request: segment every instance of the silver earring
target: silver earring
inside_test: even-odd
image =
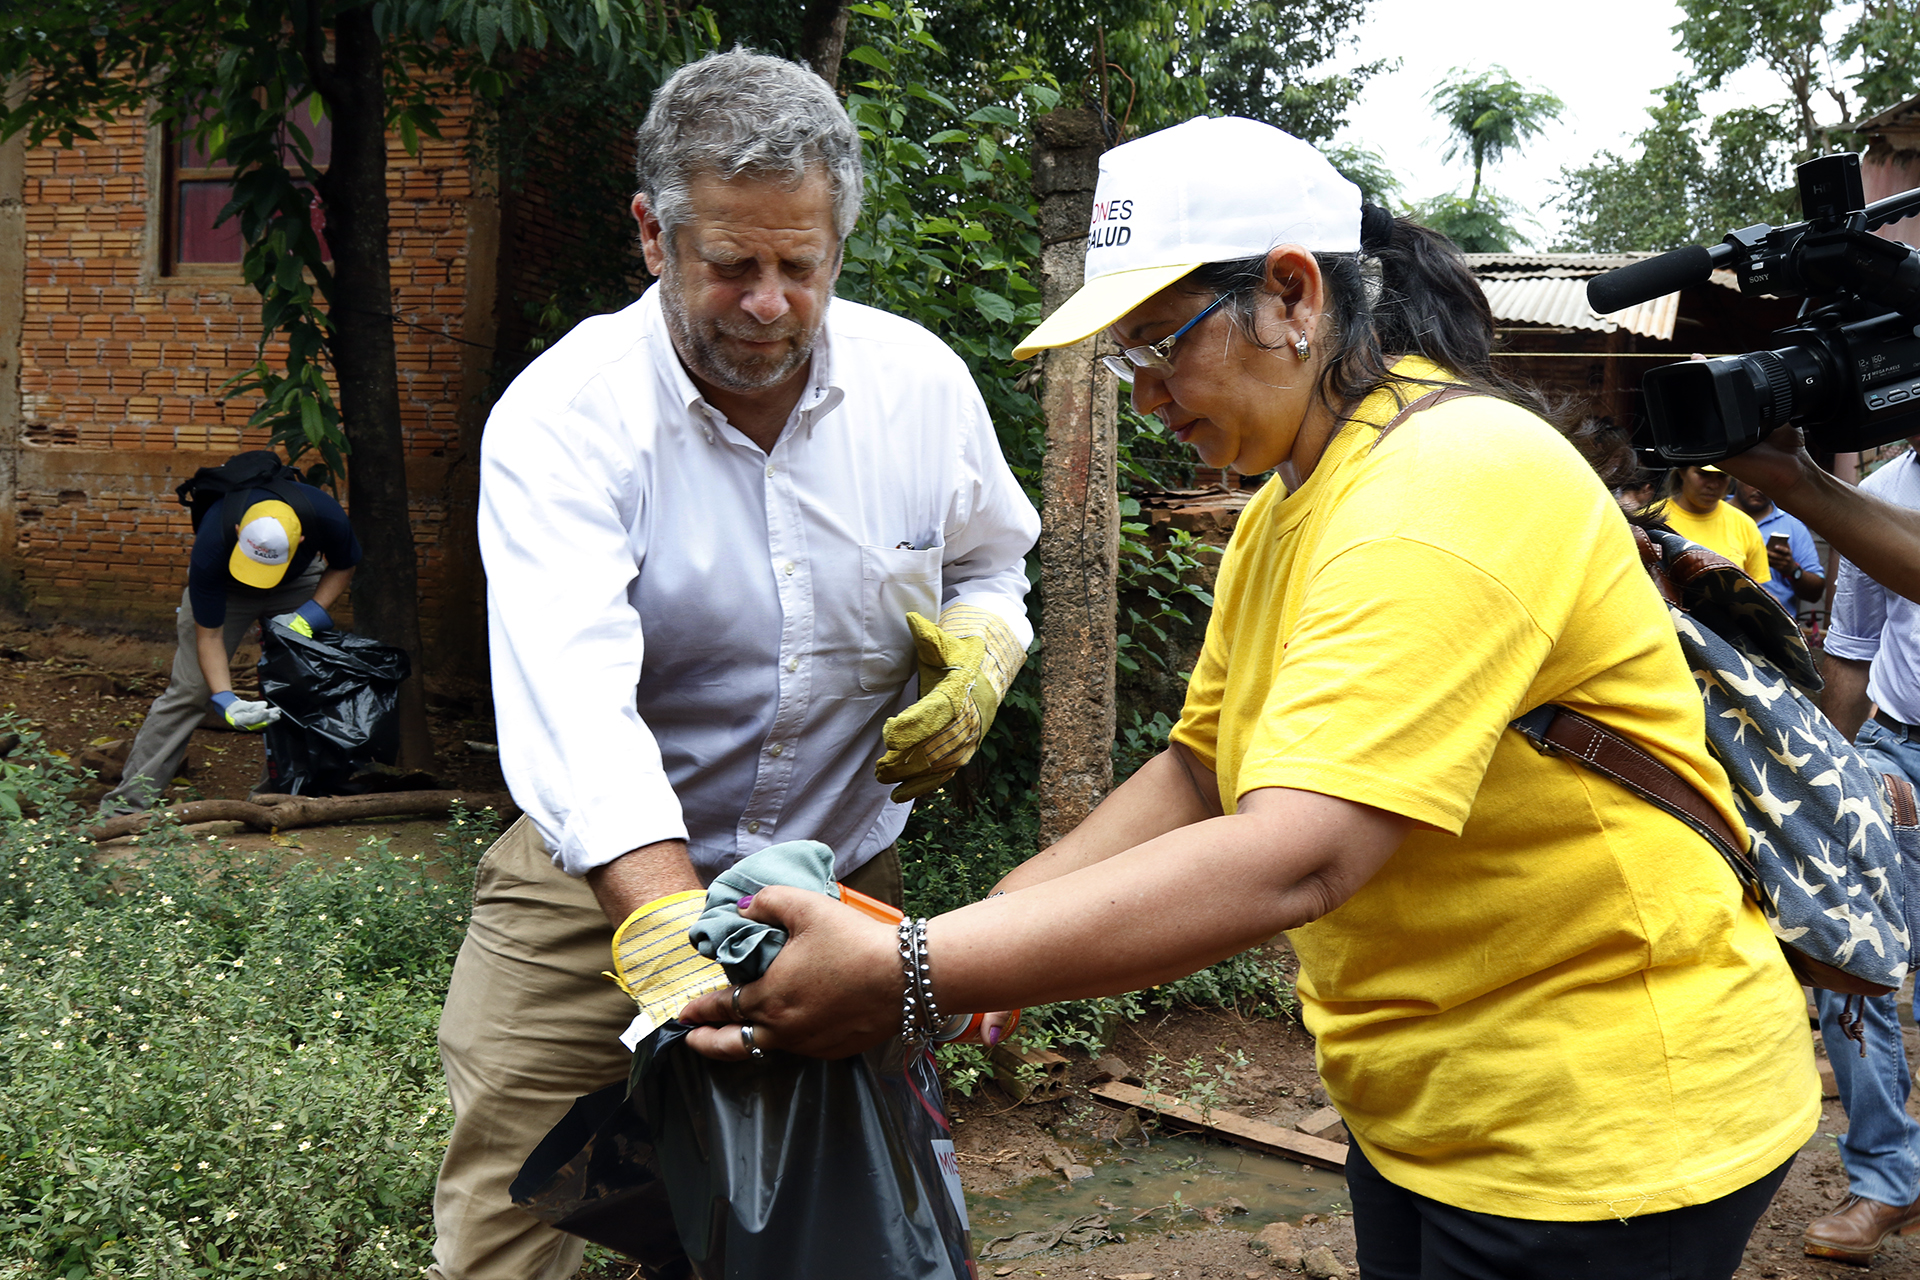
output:
[[[1310,343],[1304,331],[1299,334],[1294,345],[1294,349],[1299,360],[1304,361],[1308,359],[1311,353]]]

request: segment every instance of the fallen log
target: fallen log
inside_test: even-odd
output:
[[[271,805],[235,800],[201,800],[175,805],[168,808],[111,818],[82,832],[95,843],[139,833],[162,817],[184,825],[212,821],[239,821],[260,832],[327,825],[356,819],[407,816],[444,816],[457,802],[474,811],[490,806],[504,814],[518,811],[508,794],[443,790],[378,793],[348,797],[277,797]]]
[[[1344,1171],[1348,1147],[1248,1118],[1215,1107],[1206,1114],[1173,1098],[1115,1081],[1090,1086],[1090,1092],[1100,1098],[1126,1106],[1141,1107],[1244,1146],[1337,1171]]]

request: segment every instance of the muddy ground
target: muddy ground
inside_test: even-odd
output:
[[[67,628],[33,628],[0,617],[0,708],[37,725],[52,746],[81,761],[136,732],[148,704],[165,685],[173,646],[130,637],[98,636]],[[1120,1027],[1108,1051],[1140,1071],[1157,1053],[1173,1064],[1199,1057],[1221,1082],[1214,1106],[1289,1127],[1326,1103],[1313,1068],[1311,1038],[1292,1020],[1247,1020],[1222,1011],[1187,1010]],[[1095,1067],[1073,1052],[1061,1096],[1020,1105],[991,1083],[951,1101],[964,1186],[975,1197],[1066,1182],[1055,1168],[1069,1153],[1111,1144],[1117,1133],[1131,1145],[1130,1117],[1085,1092]],[[1209,1225],[1200,1205],[1172,1221],[1165,1212],[1135,1223],[1123,1204],[1109,1218],[1108,1228],[1126,1239],[1083,1250],[1068,1247],[1005,1262],[985,1261],[982,1276],[1066,1280],[1237,1280],[1278,1274],[1271,1256],[1254,1249],[1259,1216],[1227,1214],[1222,1225]],[[1891,1243],[1868,1269],[1805,1258],[1798,1240],[1806,1222],[1835,1208],[1847,1189],[1832,1137],[1846,1126],[1837,1103],[1828,1100],[1819,1133],[1807,1144],[1749,1246],[1740,1280],[1796,1280],[1841,1275],[1920,1280],[1920,1237]],[[491,722],[482,700],[436,697],[428,699],[439,757],[434,780],[444,786],[477,791],[502,791]],[[167,799],[243,798],[260,780],[264,753],[256,736],[207,727],[195,732],[185,773],[170,789]],[[391,820],[287,833],[314,853],[348,852],[372,829],[429,850],[436,823]],[[1352,1218],[1337,1209],[1295,1224],[1302,1249],[1324,1246],[1354,1275]],[[246,645],[233,661],[236,689],[252,688],[257,649]],[[268,836],[236,835],[236,844],[264,843]],[[1132,1146],[1110,1145],[1114,1158],[1125,1160]],[[626,1270],[601,1267],[595,1273],[610,1280]],[[980,1223],[975,1240],[984,1244],[992,1229]],[[1251,1067],[1233,1066],[1234,1054],[1244,1054]],[[1909,1057],[1917,1046],[1909,1027]]]

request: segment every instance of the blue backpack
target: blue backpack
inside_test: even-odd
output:
[[[1732,781],[1736,804],[1750,838],[1744,853],[1714,807],[1678,776],[1609,728],[1551,703],[1512,722],[1543,753],[1560,754],[1614,779],[1695,828],[1716,847],[1763,911],[1802,984],[1854,995],[1884,995],[1898,989],[1909,968],[1913,922],[1920,907],[1920,814],[1906,778],[1876,772],[1801,690],[1818,690],[1822,681],[1796,621],[1763,589],[1727,559],[1666,529],[1635,530],[1644,564],[1660,590],[1706,707],[1707,744]]]

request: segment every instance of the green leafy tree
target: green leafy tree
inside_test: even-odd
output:
[[[1705,121],[1692,88],[1683,83],[1670,86],[1628,158],[1604,150],[1588,165],[1562,170],[1556,202],[1575,216],[1560,250],[1575,252],[1659,251],[1718,239],[1729,229],[1758,222],[1781,223],[1794,217],[1784,143],[1790,135],[1775,109],[1742,109]]]
[[[1429,101],[1451,134],[1444,156],[1448,161],[1464,156],[1473,164],[1473,182],[1468,193],[1442,195],[1415,206],[1415,217],[1448,235],[1466,252],[1503,252],[1528,239],[1515,224],[1525,216],[1518,206],[1493,192],[1485,183],[1485,169],[1540,135],[1548,124],[1558,119],[1565,105],[1552,94],[1528,89],[1499,66],[1473,75],[1459,68],[1430,92]]]
[[[1712,240],[1739,226],[1789,221],[1798,216],[1792,164],[1860,141],[1840,127],[1911,97],[1920,83],[1920,10],[1910,3],[1838,3],[1834,0],[1680,0],[1684,20],[1673,29],[1692,67],[1684,81],[1668,88],[1627,156],[1604,151],[1587,165],[1563,169],[1559,202],[1574,218],[1564,248],[1600,251],[1648,250]],[[1708,120],[1697,106],[1700,91],[1721,89],[1736,72],[1758,64],[1778,79],[1781,97],[1771,104],[1737,109]]]
[[[1363,146],[1321,144],[1321,150],[1335,169],[1361,189],[1363,202],[1386,207],[1392,206],[1401,191],[1399,179],[1385,159],[1377,152]]]
[[[1540,135],[1548,124],[1559,119],[1564,103],[1551,93],[1529,90],[1502,68],[1494,67],[1471,77],[1458,68],[1429,94],[1430,103],[1452,134],[1443,157],[1449,161],[1466,154],[1473,164],[1473,185],[1466,198],[1470,205],[1479,201],[1485,165],[1498,162],[1509,150],[1518,150],[1528,141]]]
[[[0,82],[25,83],[25,96],[0,114],[0,138],[24,132],[29,145],[94,137],[93,125],[116,117],[175,123],[232,167],[235,196],[221,217],[237,219],[245,240],[244,277],[261,294],[261,361],[232,391],[260,397],[250,424],[265,427],[292,460],[314,455],[313,479],[332,482],[345,473],[352,517],[366,552],[352,592],[358,627],[409,652],[422,671],[415,544],[410,523],[391,310],[386,138],[392,129],[410,149],[434,131],[444,97],[464,92],[483,105],[507,94],[515,55],[554,49],[645,96],[667,63],[695,50],[700,32],[641,0],[134,0],[106,9],[88,0],[35,0],[11,9],[0,27]],[[432,759],[419,680],[403,687],[402,761],[422,765]],[[314,167],[299,117],[315,110],[333,120],[333,158],[324,173]],[[324,261],[310,214],[316,198],[323,207],[331,265]],[[274,369],[264,357],[274,337],[285,339],[285,365]]]
[[[1516,204],[1486,189],[1476,199],[1453,192],[1414,204],[1410,213],[1417,222],[1440,231],[1451,239],[1463,253],[1507,252],[1528,242],[1528,236],[1518,228],[1526,215]]]
[[[1139,136],[1199,115],[1237,114],[1266,121],[1313,142],[1332,136],[1365,82],[1388,65],[1374,62],[1339,74],[1320,70],[1337,52],[1351,44],[1367,0],[1045,0],[1014,6],[999,0],[944,0],[924,6],[928,33],[948,55],[937,88],[968,108],[993,99],[993,80],[1008,66],[1026,63],[1058,84],[1068,105],[1105,107],[1116,136]],[[851,29],[857,34],[864,19],[855,11]]]

